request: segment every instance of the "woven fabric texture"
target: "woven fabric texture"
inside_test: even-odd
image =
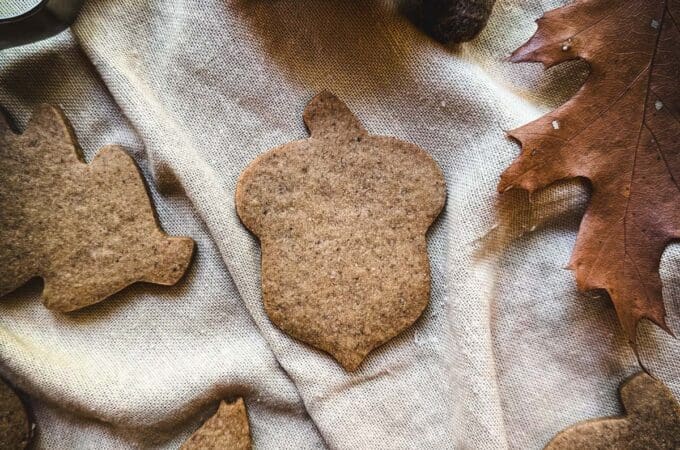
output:
[[[186,277],[175,287],[136,285],[95,306],[67,315],[49,311],[40,304],[40,283],[31,283],[0,301],[0,366],[2,374],[31,397],[38,425],[37,449],[176,449],[217,407],[219,400],[243,397],[248,408],[256,449],[539,449],[560,430],[580,420],[621,413],[616,390],[620,382],[639,368],[607,298],[578,293],[567,263],[588,196],[585,187],[576,181],[548,188],[530,200],[523,193],[496,194],[499,175],[520,150],[503,132],[536,118],[567,100],[585,79],[588,66],[577,61],[546,71],[537,64],[513,65],[504,59],[535,32],[535,19],[567,0],[498,0],[487,29],[471,43],[446,48],[427,37],[400,14],[396,1],[286,0],[88,0],[72,29],[48,41],[0,52],[0,102],[21,129],[38,103],[60,104],[71,120],[88,161],[104,144],[121,144],[135,157],[146,179],[163,228],[170,234],[192,236],[197,242],[197,256]],[[267,319],[261,300],[258,241],[240,224],[234,208],[234,190],[239,173],[258,155],[278,145],[307,136],[301,116],[307,101],[326,88],[345,101],[371,133],[394,136],[418,144],[432,155],[445,172],[448,194],[445,210],[428,234],[433,285],[430,306],[414,326],[371,354],[356,373],[348,374],[330,357],[284,335]],[[640,357],[647,368],[680,395],[680,343],[647,323],[639,329]],[[670,246],[660,266],[670,327],[680,334],[680,247]]]

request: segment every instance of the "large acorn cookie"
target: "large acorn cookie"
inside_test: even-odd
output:
[[[322,92],[311,101],[304,112],[304,120],[311,134],[310,138],[286,144],[259,157],[241,174],[236,191],[236,209],[242,221],[260,240],[262,248],[262,287],[265,310],[273,322],[285,332],[332,355],[349,371],[355,370],[370,351],[389,340],[414,323],[427,306],[430,292],[430,275],[425,234],[444,206],[446,192],[443,174],[433,159],[418,146],[390,137],[370,135],[344,103],[329,92]]]

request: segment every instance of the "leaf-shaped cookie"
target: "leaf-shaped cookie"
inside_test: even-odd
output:
[[[546,446],[546,450],[569,450],[573,449],[594,450],[680,450],[680,405],[666,386],[644,373],[639,373],[623,383],[620,389],[620,395],[627,414],[622,417],[606,418],[583,422],[561,432]]]
[[[262,285],[265,310],[275,324],[289,334],[330,354],[348,370],[356,369],[368,353],[412,324],[421,314],[429,301],[430,277],[425,234],[444,206],[445,184],[441,170],[430,156],[417,146],[394,138],[370,135],[344,103],[327,91],[313,98],[303,114],[312,137],[273,149],[257,159],[241,175],[236,192],[236,207],[242,222],[260,239],[262,247]]]
[[[667,330],[659,269],[661,255],[670,241],[680,237],[680,52],[680,32],[677,21],[680,16],[680,0],[579,0],[567,6],[547,13],[539,20],[537,33],[511,56],[513,61],[539,61],[548,67],[570,60],[581,58],[590,63],[590,75],[581,90],[569,101],[553,112],[508,134],[522,143],[522,155],[503,173],[499,191],[520,187],[532,192],[558,180],[579,177],[589,180],[592,187],[592,197],[582,222],[570,264],[581,290],[605,289],[613,301],[620,321],[631,342],[635,344],[637,323],[645,317]]]
[[[217,412],[200,427],[182,446],[179,450],[249,450],[252,448],[248,418],[244,401],[239,398],[235,403],[229,404],[223,401],[220,405]]]
[[[62,112],[54,106],[43,105],[34,113],[24,134],[15,134],[4,119],[0,117],[0,281],[0,296],[12,291],[34,277],[41,277],[44,281],[43,300],[48,308],[61,311],[72,311],[98,302],[138,280],[171,286],[182,276],[190,261],[194,246],[193,239],[169,237],[160,230],[141,176],[131,157],[119,146],[104,147],[89,165],[84,162],[71,128]]]

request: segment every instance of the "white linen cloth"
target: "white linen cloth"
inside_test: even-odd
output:
[[[288,0],[88,0],[73,29],[47,41],[0,52],[0,103],[23,128],[37,103],[59,103],[72,122],[88,161],[104,144],[122,144],[137,160],[146,178],[162,225],[169,234],[193,236],[197,243],[197,256],[187,276],[175,287],[136,285],[95,306],[68,315],[47,311],[39,301],[40,287],[36,282],[0,300],[0,366],[5,377],[29,395],[36,415],[38,449],[176,448],[216,409],[219,399],[245,397],[256,449],[539,449],[563,428],[581,420],[622,413],[616,389],[622,380],[639,369],[607,298],[579,293],[566,266],[588,195],[577,181],[552,187],[529,200],[521,193],[496,194],[498,176],[520,150],[503,132],[536,118],[567,100],[585,78],[586,66],[575,62],[545,72],[539,64],[509,64],[504,58],[533,34],[536,19],[565,0],[499,0],[486,30],[471,43],[449,48],[433,41],[402,18],[394,1]],[[427,150],[446,172],[448,195],[446,208],[428,235],[433,284],[431,303],[418,323],[371,354],[356,373],[347,373],[330,357],[284,335],[266,318],[261,301],[258,242],[240,223],[234,209],[234,189],[239,174],[256,156],[280,144],[307,136],[301,117],[305,104],[322,89],[329,89],[347,103],[370,132],[412,141]],[[680,343],[647,323],[640,328],[640,355],[646,366],[680,395]],[[671,245],[660,265],[670,328],[680,333],[680,251]]]

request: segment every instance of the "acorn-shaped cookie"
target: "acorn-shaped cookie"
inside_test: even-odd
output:
[[[265,310],[273,322],[286,333],[330,354],[348,370],[355,370],[371,350],[384,343],[408,327],[421,315],[429,300],[430,276],[425,234],[444,206],[446,190],[443,174],[433,159],[418,146],[389,137],[370,135],[344,103],[329,92],[322,92],[311,101],[304,113],[304,120],[311,134],[310,138],[286,144],[259,157],[241,174],[236,191],[236,209],[242,221],[260,240],[262,248],[262,287]]]
[[[550,441],[544,450],[675,450],[680,449],[680,404],[668,387],[658,380],[641,371],[627,380],[620,386],[620,397],[626,411],[626,415],[584,421],[561,432]]]

